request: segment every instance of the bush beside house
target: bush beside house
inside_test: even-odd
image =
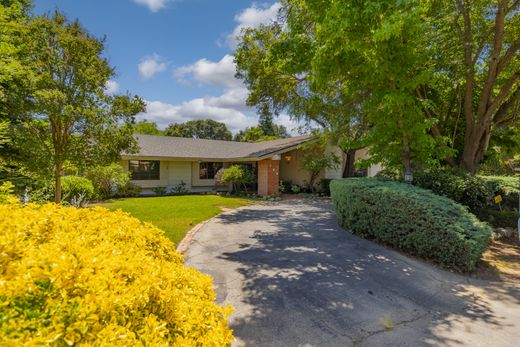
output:
[[[81,209],[50,204],[40,205],[0,204],[0,302],[3,311],[0,321],[0,340],[7,345],[90,345],[121,346],[125,345],[174,346],[227,346],[233,338],[226,319],[231,309],[216,305],[210,277],[183,265],[183,257],[175,251],[174,246],[161,231],[150,224],[144,224],[121,211],[111,212],[103,208]]]
[[[356,178],[352,179],[333,180],[330,186],[332,198],[340,224],[346,229],[363,237],[372,238],[417,256],[435,261],[444,267],[463,272],[472,271],[491,240],[491,228],[479,220],[464,207],[445,197],[436,195],[429,191],[410,185],[397,182],[383,181],[375,179]]]

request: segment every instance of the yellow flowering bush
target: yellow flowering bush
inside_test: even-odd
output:
[[[230,344],[233,334],[227,325],[227,316],[232,308],[216,305],[210,277],[183,265],[183,256],[175,252],[173,243],[166,238],[160,230],[149,224],[145,224],[121,211],[111,212],[103,208],[79,209],[51,204],[22,206],[14,202],[0,205],[0,344],[10,346],[25,345],[92,346],[225,346]]]

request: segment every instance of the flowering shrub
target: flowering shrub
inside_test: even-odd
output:
[[[52,204],[23,206],[14,203],[0,204],[0,314],[0,339],[4,345],[41,345],[168,346],[223,346],[231,344],[232,332],[227,326],[227,316],[232,308],[224,308],[214,303],[215,296],[210,277],[183,265],[183,257],[174,251],[174,245],[152,224],[144,224],[122,211],[111,212],[103,208],[79,209]]]

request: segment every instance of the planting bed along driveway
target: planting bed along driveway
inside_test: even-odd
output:
[[[478,280],[444,271],[421,261],[410,258],[369,241],[347,233],[338,226],[330,202],[326,200],[295,200],[245,207],[220,215],[208,223],[196,234],[186,255],[187,264],[213,276],[219,303],[234,305],[235,311],[229,319],[236,338],[235,346],[368,346],[397,345],[510,346],[520,342],[520,284]]]

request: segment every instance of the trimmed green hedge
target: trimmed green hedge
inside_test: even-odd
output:
[[[463,206],[445,197],[436,195],[427,190],[406,184],[367,178],[355,178],[331,181],[331,194],[340,224],[346,229],[363,237],[372,238],[416,256],[432,260],[444,267],[463,272],[471,272],[490,242],[492,230],[488,225],[480,221]]]

